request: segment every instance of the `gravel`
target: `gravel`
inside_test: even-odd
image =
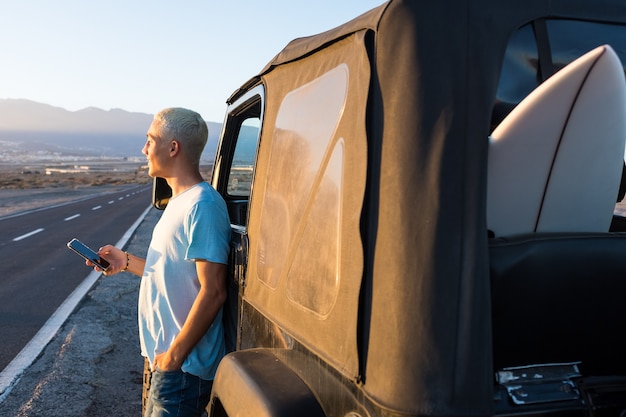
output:
[[[140,354],[137,325],[137,300],[140,278],[128,273],[121,273],[111,277],[101,277],[68,319],[35,362],[24,372],[0,405],[0,417],[37,417],[124,416],[141,416],[143,360]],[[153,228],[162,213],[152,208],[126,245],[128,251],[141,256],[145,255]],[[86,268],[85,275],[91,272]]]

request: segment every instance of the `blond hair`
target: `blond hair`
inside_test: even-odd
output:
[[[199,165],[202,152],[206,144],[208,137],[208,126],[199,113],[185,108],[175,107],[163,109],[153,117],[158,123],[163,140],[176,140],[180,145],[191,162]]]

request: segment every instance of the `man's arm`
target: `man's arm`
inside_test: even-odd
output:
[[[145,259],[136,256],[125,252],[126,256],[127,256],[126,261],[127,262],[126,267],[127,267],[126,271],[138,276],[142,278],[145,267]]]
[[[134,274],[142,278],[145,266],[145,259],[136,256],[123,251],[111,245],[106,245],[98,250],[98,255],[109,262],[111,264],[104,273],[106,275],[113,275],[120,272],[126,271]],[[98,271],[102,270],[93,264],[92,262],[86,261],[87,266],[94,266]]]
[[[226,279],[227,265],[201,260],[196,260],[196,268],[201,287],[188,316],[180,332],[170,347],[167,352],[157,355],[154,361],[154,369],[158,366],[160,370],[168,371],[180,369],[185,359],[194,347],[210,327],[226,299]]]

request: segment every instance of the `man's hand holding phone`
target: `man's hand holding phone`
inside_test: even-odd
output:
[[[137,274],[143,272],[143,260],[133,257],[136,266],[141,272],[134,270],[130,271],[129,268],[131,257],[128,253],[111,245],[105,245],[96,252],[75,238],[66,244],[72,250],[84,259],[87,266],[94,267],[95,270],[103,272],[103,274],[108,276],[127,271]]]
[[[106,260],[102,258],[99,254],[89,247],[75,238],[67,243],[67,247],[76,253],[84,259],[85,259],[87,265],[91,266],[95,266],[101,270],[106,271],[110,267],[110,263]]]

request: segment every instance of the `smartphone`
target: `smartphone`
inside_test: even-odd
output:
[[[97,253],[87,246],[78,240],[75,238],[67,243],[67,247],[73,251],[86,260],[88,260],[95,264],[103,270],[106,270],[110,264],[105,260],[100,257]]]

